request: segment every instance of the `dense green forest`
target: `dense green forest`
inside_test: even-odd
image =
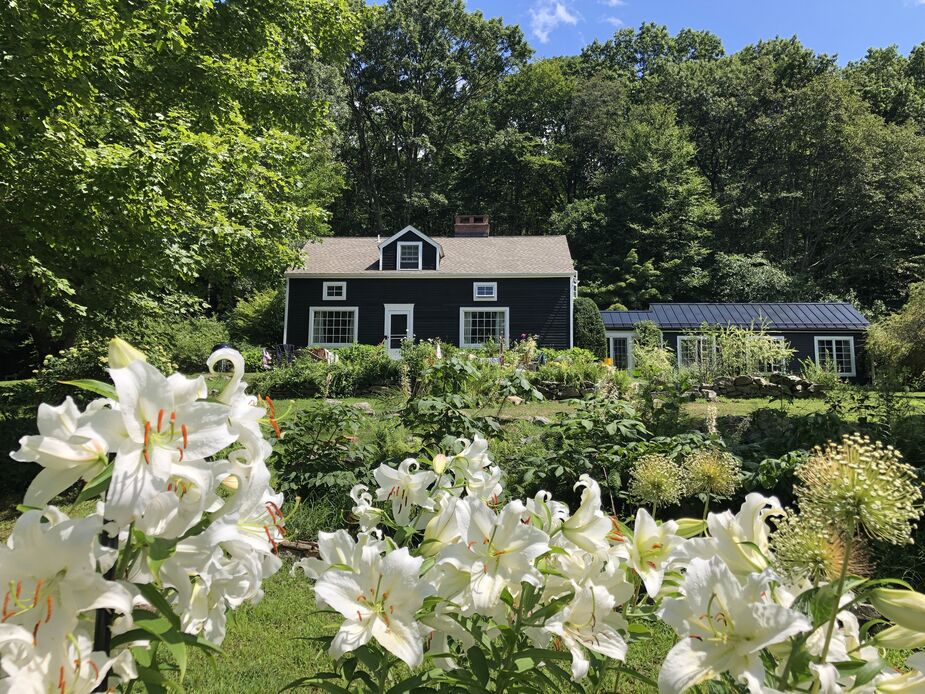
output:
[[[256,292],[263,303],[305,240],[322,234],[363,235],[390,232],[409,222],[432,234],[448,234],[454,212],[488,213],[494,234],[568,234],[584,292],[602,306],[640,307],[653,300],[778,300],[851,299],[875,316],[902,307],[910,285],[925,275],[925,42],[904,56],[893,47],[872,48],[863,60],[839,66],[835,57],[816,53],[793,38],[772,38],[728,55],[718,35],[646,24],[584,47],[580,55],[536,60],[519,27],[466,11],[462,0],[397,0],[369,7],[340,0],[177,0],[173,2],[24,0],[0,10],[0,346],[6,373],[22,373],[61,348],[104,333],[167,334],[172,326],[204,316],[225,317]]]

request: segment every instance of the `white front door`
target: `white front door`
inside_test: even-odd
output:
[[[402,342],[405,338],[413,337],[413,304],[385,304],[385,339],[387,351],[391,357],[396,358],[400,357],[400,350]]]

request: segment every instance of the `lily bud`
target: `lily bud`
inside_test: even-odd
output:
[[[898,650],[919,648],[925,646],[925,633],[918,632],[898,625],[884,630],[878,633],[874,639],[875,644],[879,647]]]
[[[911,590],[878,588],[871,592],[871,603],[881,614],[898,625],[915,632],[925,633],[925,595]]]
[[[108,363],[111,368],[122,368],[126,367],[131,363],[138,360],[147,361],[146,355],[122,339],[117,337],[112,339],[109,344],[108,355]]]
[[[236,491],[239,487],[240,483],[239,478],[235,475],[229,475],[222,480],[221,485],[227,489],[232,491]]]
[[[686,538],[693,537],[702,533],[706,526],[705,522],[701,519],[689,518],[682,518],[677,520],[677,535]]]
[[[448,461],[447,457],[443,454],[437,454],[434,458],[432,464],[434,471],[438,475],[442,475],[445,471],[447,467]]]

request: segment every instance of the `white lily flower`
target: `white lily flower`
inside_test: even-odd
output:
[[[290,573],[294,575],[299,568],[309,579],[316,580],[326,571],[332,568],[352,571],[354,566],[361,563],[364,552],[371,551],[377,555],[386,551],[386,544],[377,536],[371,533],[360,533],[355,541],[345,529],[340,529],[332,533],[323,531],[318,533],[318,545],[319,557],[305,557],[293,564]]]
[[[897,673],[878,679],[876,683],[876,694],[925,694],[925,652],[917,652],[909,656],[906,661],[909,671],[901,674]]]
[[[767,517],[784,515],[784,511],[776,497],[766,497],[758,493],[749,493],[738,513],[734,515],[729,510],[719,514],[710,513],[707,522],[709,537],[688,540],[678,549],[678,559],[721,557],[733,573],[742,580],[753,572],[760,572],[768,568],[771,555],[769,541],[770,529],[766,521]]]
[[[527,514],[523,520],[525,523],[529,523],[551,535],[561,526],[561,522],[569,516],[569,510],[566,504],[552,499],[552,495],[547,491],[541,491],[535,494],[534,498],[526,500],[526,508]]]
[[[457,439],[466,445],[461,452],[450,459],[449,468],[456,476],[464,481],[466,491],[468,495],[477,497],[487,502],[497,501],[502,491],[500,483],[502,474],[500,468],[494,465],[488,455],[488,442],[482,437],[477,434],[471,443],[466,439]]]
[[[331,645],[329,653],[335,659],[365,644],[372,638],[410,667],[421,665],[423,657],[423,642],[415,615],[422,606],[424,599],[434,593],[434,586],[418,577],[424,559],[411,556],[405,547],[382,556],[369,552],[365,553],[352,572],[332,569],[325,572],[316,584],[315,593],[328,605],[346,617]]]
[[[380,465],[374,472],[374,478],[379,486],[375,496],[379,500],[391,500],[393,520],[400,526],[409,525],[411,508],[415,506],[430,510],[434,510],[434,503],[426,489],[438,478],[432,471],[418,471],[419,465],[416,460],[409,458],[401,463],[397,470],[386,465]]]
[[[566,607],[547,621],[543,628],[557,638],[572,654],[572,679],[577,681],[586,676],[590,663],[586,653],[586,649],[620,661],[626,660],[627,644],[618,631],[627,628],[627,622],[614,611],[617,602],[613,595],[603,586],[588,585],[580,589]],[[630,596],[631,588],[625,599]]]
[[[538,587],[542,585],[542,576],[533,564],[535,559],[549,550],[549,538],[546,533],[522,522],[527,507],[519,500],[511,501],[497,515],[477,498],[469,497],[463,500],[469,507],[469,521],[465,544],[459,543],[448,546],[438,557],[438,564],[446,563],[470,575],[469,591],[474,608],[481,612],[497,607],[503,590],[507,588],[515,595],[519,594],[521,582],[526,581]]]
[[[216,454],[237,440],[228,422],[229,408],[223,404],[195,400],[207,394],[203,378],[189,379],[179,374],[166,377],[145,361],[135,360],[123,368],[109,370],[119,397],[119,408],[127,434],[116,455],[112,479],[107,494],[106,517],[124,526],[140,517],[147,505],[157,493],[166,491],[170,478],[172,465],[188,460],[204,459]]]
[[[349,494],[354,503],[351,512],[356,519],[361,531],[366,532],[377,526],[382,512],[380,509],[374,507],[372,503],[372,496],[368,491],[368,486],[361,484],[357,484],[351,490]]]
[[[684,598],[667,598],[658,613],[682,638],[670,651],[661,668],[658,683],[661,694],[677,694],[728,671],[735,680],[745,683],[751,692],[762,692],[765,670],[760,651],[798,633],[811,630],[812,625],[803,614],[770,602],[767,576],[752,574],[743,586],[719,556],[710,560],[694,559],[689,565],[682,587]]]
[[[468,528],[470,508],[462,499],[441,491],[434,497],[439,511],[426,523],[420,548],[421,555],[427,557],[435,556],[440,551],[451,544],[459,541]]]
[[[118,443],[121,426],[120,415],[107,407],[109,401],[105,399],[94,400],[82,414],[72,398],[68,397],[61,405],[54,407],[44,404],[39,405],[37,421],[39,435],[25,436],[20,439],[20,449],[10,454],[17,461],[39,463],[43,468],[31,483],[25,495],[24,505],[43,507],[56,496],[81,479],[88,481],[103,471],[108,462],[108,454],[113,443]]]
[[[132,593],[119,582],[106,580],[98,570],[98,564],[114,551],[99,546],[98,537],[102,530],[102,519],[96,515],[72,520],[52,507],[44,511],[29,510],[17,520],[6,546],[0,546],[0,587],[6,588],[2,598],[2,623],[21,626],[29,632],[32,642],[41,648],[48,644],[64,643],[76,630],[80,614],[106,607],[122,614],[132,614]]]
[[[677,535],[677,522],[667,521],[660,524],[655,521],[645,508],[640,508],[637,512],[631,536],[624,538],[623,543],[615,548],[615,554],[625,559],[640,577],[649,596],[655,598],[660,591],[665,572],[669,566],[671,557],[675,549],[684,543],[684,538]]]
[[[584,487],[580,505],[576,512],[562,522],[560,532],[569,540],[582,549],[593,554],[605,554],[609,547],[608,536],[612,529],[612,523],[609,517],[605,515],[601,509],[601,491],[599,485],[588,474],[583,474],[573,488],[577,489],[580,485]]]

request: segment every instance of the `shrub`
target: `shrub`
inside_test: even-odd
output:
[[[574,344],[591,352],[597,357],[603,359],[606,355],[606,332],[600,312],[596,304],[590,299],[586,297],[579,297],[574,300]]]
[[[72,347],[61,351],[56,355],[47,355],[40,369],[35,372],[35,383],[36,391],[40,399],[46,402],[58,403],[69,395],[79,402],[87,402],[92,397],[85,391],[79,391],[72,386],[66,385],[60,382],[84,379],[105,379],[107,363],[107,340],[95,339],[94,341],[80,340]],[[169,371],[174,369],[170,357],[164,350],[156,345],[144,345],[144,350],[150,363],[160,370]],[[198,369],[202,370],[205,366],[205,358]]]
[[[875,323],[868,331],[867,348],[876,360],[897,373],[903,371],[914,377],[925,375],[925,342],[920,338],[925,332],[925,281],[911,285],[907,303],[899,312]]]
[[[822,365],[817,363],[812,359],[808,358],[800,361],[802,375],[805,380],[817,385],[827,388],[837,387],[841,382],[836,365],[825,361]]]
[[[204,372],[206,362],[216,345],[228,342],[230,338],[225,324],[214,318],[197,317],[178,320],[163,327],[160,344],[170,355],[171,359],[180,371],[190,373]]]
[[[228,329],[232,339],[262,347],[280,344],[284,317],[284,293],[278,289],[268,289],[256,292],[247,297],[240,299],[228,315]]]

